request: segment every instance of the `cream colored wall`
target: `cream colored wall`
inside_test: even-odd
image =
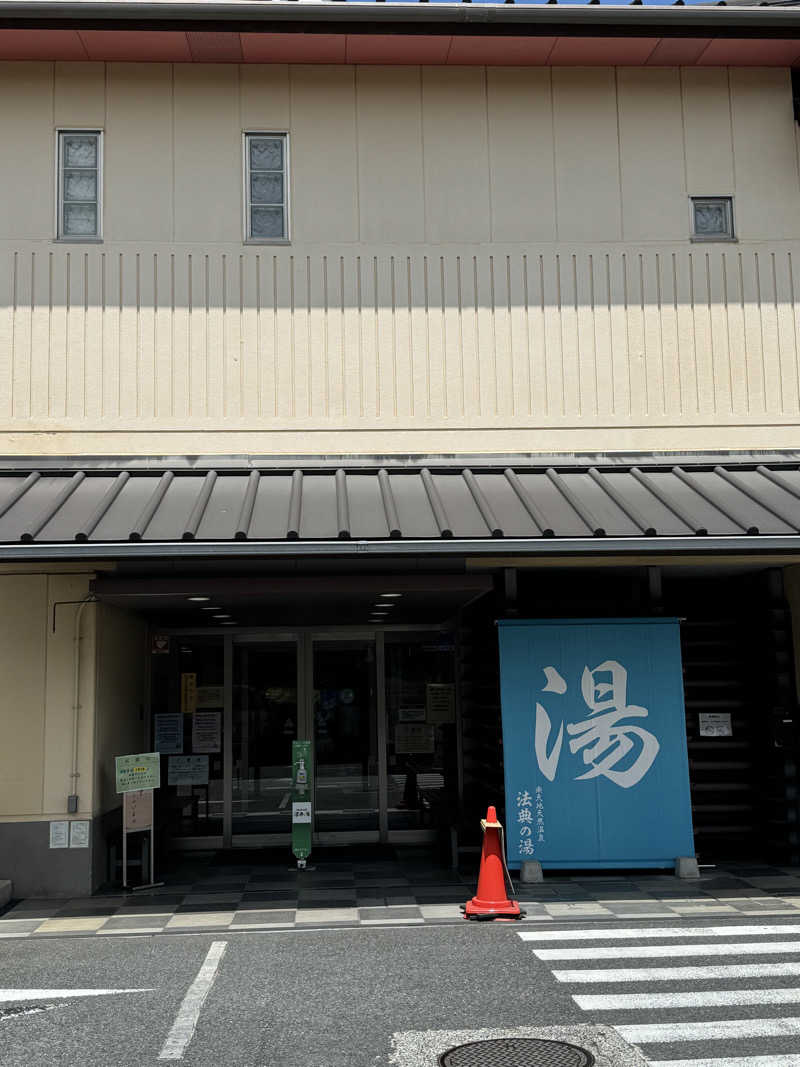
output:
[[[774,448],[796,446],[800,403],[796,266],[800,252],[800,186],[789,71],[779,69],[326,67],[8,63],[0,72],[0,138],[21,148],[0,158],[0,295],[0,451],[12,453],[377,452]],[[54,131],[59,124],[105,129],[105,242],[95,245],[53,243]],[[241,133],[245,128],[290,131],[291,245],[243,246]],[[690,195],[734,195],[738,244],[694,245],[688,241]]]
[[[93,802],[95,616],[93,604],[84,609],[81,622],[81,663],[78,732],[78,784],[72,781],[74,678],[74,625],[78,601],[87,596],[89,576],[82,574],[4,574],[0,576],[0,716],[5,742],[0,748],[0,821],[33,821],[65,817],[68,795],[77,791],[80,800],[77,817],[90,818]]]
[[[147,750],[144,725],[146,624],[141,618],[106,604],[97,605],[96,740],[94,815],[103,814],[119,806],[121,799],[115,789],[114,756]]]

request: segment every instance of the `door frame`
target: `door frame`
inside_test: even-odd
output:
[[[379,826],[377,831],[314,831],[311,845],[377,843],[420,844],[432,841],[435,833],[429,830],[388,830],[388,782],[385,636],[394,633],[451,633],[455,629],[448,624],[430,625],[399,624],[378,626],[286,627],[177,628],[150,626],[150,632],[176,637],[222,637],[224,670],[223,689],[223,836],[175,838],[172,847],[178,850],[212,848],[239,848],[290,845],[291,835],[287,833],[265,834],[233,834],[233,677],[234,646],[274,643],[294,643],[296,648],[297,674],[297,739],[310,741],[314,760],[313,651],[315,641],[362,640],[374,642],[376,659],[376,692],[375,707],[378,754],[378,808]],[[459,767],[461,763],[461,725],[459,690],[456,671],[456,714]],[[148,685],[148,728],[152,737],[152,704]]]

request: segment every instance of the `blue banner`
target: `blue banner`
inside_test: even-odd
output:
[[[536,859],[546,868],[671,867],[678,856],[694,856],[678,620],[672,619],[612,619],[608,620],[502,620],[499,625],[508,865]]]

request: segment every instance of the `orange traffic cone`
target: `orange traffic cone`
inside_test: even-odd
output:
[[[486,820],[480,820],[484,833],[476,895],[464,906],[464,917],[468,919],[521,919],[523,914],[518,904],[507,897],[506,880],[507,874],[501,841],[502,827],[498,821],[495,806],[488,806]]]

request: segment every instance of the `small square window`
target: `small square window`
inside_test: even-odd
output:
[[[245,235],[247,241],[266,242],[285,241],[288,237],[287,183],[287,134],[265,133],[245,133],[245,200],[246,206]]]
[[[715,241],[722,240],[733,240],[735,236],[733,222],[732,197],[691,197],[691,213],[692,239],[697,240]]]
[[[57,237],[62,240],[95,240],[101,237],[101,131],[81,130],[59,130],[58,135],[58,204]]]

